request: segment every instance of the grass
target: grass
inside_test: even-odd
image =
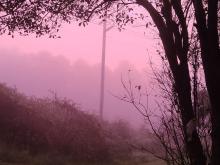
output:
[[[153,162],[143,163],[137,164],[133,164],[132,162],[128,164],[127,163],[123,164],[120,165],[165,165],[165,163],[161,161],[155,161]],[[32,163],[28,164],[24,164],[12,163],[8,163],[0,162],[0,165],[34,165]],[[96,165],[94,164],[78,164],[72,163],[74,164],[68,164],[71,165]],[[114,164],[95,164],[98,165],[116,165]]]
[[[0,161],[0,165],[165,165],[165,163],[160,160],[155,160],[157,159],[147,162],[135,162],[130,160],[128,161],[118,161],[114,163],[92,163],[72,162],[65,159],[56,160],[52,160],[50,159],[46,156],[39,156],[37,157],[27,158],[28,161],[26,162],[16,162],[15,160],[11,161],[11,160],[8,162],[4,161]]]
[[[0,165],[165,165],[165,163],[164,162],[153,157],[152,155],[148,154],[139,153],[135,153],[134,157],[128,160],[115,160],[114,163],[110,162],[103,163],[99,163],[79,162],[74,162],[70,157],[58,155],[58,156],[51,155],[49,154],[45,154],[32,156],[26,151],[20,151],[8,146],[0,145]]]

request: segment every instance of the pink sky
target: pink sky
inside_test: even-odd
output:
[[[95,64],[100,63],[101,59],[102,33],[102,25],[98,25],[91,22],[87,27],[80,27],[75,24],[68,25],[64,25],[60,32],[58,34],[63,38],[59,39],[49,39],[46,35],[40,38],[36,38],[33,36],[21,37],[17,36],[13,39],[9,36],[5,35],[0,37],[0,41],[1,43],[0,48],[9,49],[13,49],[20,52],[25,53],[32,53],[47,52],[53,55],[62,55],[73,61],[80,59],[84,60],[91,64]],[[145,68],[147,63],[147,53],[154,54],[156,45],[154,40],[152,43],[153,37],[154,36],[150,34],[144,35],[143,28],[138,27],[134,28],[129,27],[121,32],[118,31],[117,27],[115,27],[109,31],[108,30],[107,37],[106,60],[106,64],[111,68],[115,68],[121,61],[128,61],[132,64],[139,69]]]

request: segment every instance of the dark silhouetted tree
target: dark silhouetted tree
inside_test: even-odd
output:
[[[133,1],[127,0],[129,1],[89,1],[86,5],[82,5],[82,10],[85,10],[85,14],[83,16],[83,20],[88,21],[93,14],[99,14],[101,18],[108,12],[110,17],[116,16],[116,21],[120,27],[130,22],[132,23],[135,19],[131,13],[135,9],[135,5],[140,6],[145,9],[150,15],[157,29],[158,29],[160,38],[162,42],[165,53],[165,55],[168,60],[170,68],[174,78],[175,89],[177,93],[181,112],[181,119],[183,123],[184,135],[187,151],[191,160],[191,164],[200,165],[205,165],[206,161],[205,157],[200,140],[197,133],[196,129],[193,131],[191,141],[188,141],[188,136],[186,132],[187,127],[187,123],[188,123],[195,118],[193,111],[191,92],[190,76],[188,64],[188,59],[189,41],[187,24],[188,18],[187,12],[184,13],[188,7],[188,3],[182,5],[181,1],[167,0],[157,1],[151,2],[147,0],[139,0]]]
[[[218,0],[210,0],[206,1],[198,0],[193,0],[193,3],[195,11],[196,25],[198,33],[201,50],[201,54],[205,75],[206,83],[210,99],[212,110],[211,116],[212,120],[212,153],[211,164],[215,165],[220,164],[220,140],[219,142],[220,136],[220,104],[219,100],[220,96],[220,71],[219,73],[220,67],[220,59],[219,36],[218,30],[219,12],[220,4]]]

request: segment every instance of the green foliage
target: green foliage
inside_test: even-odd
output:
[[[26,35],[30,33],[35,33],[37,37],[48,33],[50,37],[55,37],[55,33],[58,31],[62,21],[68,22],[72,17],[76,18],[75,17],[75,11],[79,11],[79,7],[75,1],[63,1],[58,0],[54,1],[48,0],[30,0],[32,1],[26,0],[2,0],[0,3],[0,34],[8,33],[10,35],[14,36],[14,32],[18,32],[22,35]],[[63,9],[63,8],[65,8],[65,14]],[[71,18],[70,17],[71,14]]]
[[[58,98],[55,94],[53,98],[44,98],[26,97],[25,95],[21,94],[15,89],[10,88],[3,84],[0,84],[0,164],[11,165],[11,164],[18,165],[88,165],[113,165],[138,164],[152,159],[145,158],[143,153],[141,157],[135,154],[131,144],[135,144],[137,132],[130,127],[128,123],[121,120],[113,122],[101,121],[95,116],[82,111],[70,100]]]
[[[56,34],[59,30],[62,23],[70,23],[73,21],[79,21],[79,25],[85,26],[90,21],[93,16],[103,19],[107,12],[110,19],[112,18],[116,21],[120,29],[128,23],[132,23],[138,18],[144,19],[143,14],[139,15],[133,13],[133,7],[130,6],[130,4],[136,4],[136,2],[132,0],[120,1],[86,0],[76,0],[72,1],[66,0],[30,0],[2,0],[0,3],[0,34],[4,34],[6,33],[14,37],[15,32],[17,32],[21,35],[27,35],[30,33],[35,33],[37,37],[39,37],[45,34],[49,34],[49,37],[56,38]]]
[[[100,124],[96,117],[80,111],[74,104],[67,100],[55,97],[51,99],[49,98],[42,99],[34,98],[28,98],[16,92],[16,90],[8,88],[1,84],[0,87],[0,140],[7,145],[11,145],[20,150],[28,151],[30,154],[35,155],[42,153],[49,153],[64,155],[71,155],[72,158],[76,160],[100,161],[109,160],[109,155],[102,129]]]
[[[13,163],[28,164],[26,163],[30,162],[31,158],[28,152],[26,151],[21,151],[9,145],[1,144],[0,147],[0,163],[3,162]]]
[[[131,145],[133,142],[134,136],[136,136],[133,130],[129,127],[129,123],[119,120],[120,121],[116,121],[107,125],[106,126],[106,142],[110,150],[109,151],[110,153],[115,159],[120,160],[125,160],[132,159],[132,149]]]
[[[113,123],[109,123],[104,121],[100,122],[98,118],[95,116],[82,111],[70,100],[58,98],[55,94],[53,98],[43,98],[27,97],[20,93],[15,89],[10,88],[3,84],[0,84],[0,161],[11,163],[22,163],[26,164],[31,163],[35,165],[43,165],[58,164],[56,165],[72,162],[77,162],[77,164],[87,162],[97,164],[126,161],[131,160],[132,152],[130,145],[134,136],[132,129],[129,127],[128,123],[121,121],[117,121]]]

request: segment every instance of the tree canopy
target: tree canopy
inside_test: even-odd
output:
[[[80,6],[81,2],[77,1],[55,0],[56,1],[46,0],[4,0],[0,2],[0,34],[8,33],[8,34],[13,36],[14,33],[17,32],[21,35],[26,35],[30,33],[35,33],[37,37],[48,33],[50,37],[55,37],[58,30],[62,22],[70,22],[70,20],[75,19],[81,17],[79,12],[83,9]]]

